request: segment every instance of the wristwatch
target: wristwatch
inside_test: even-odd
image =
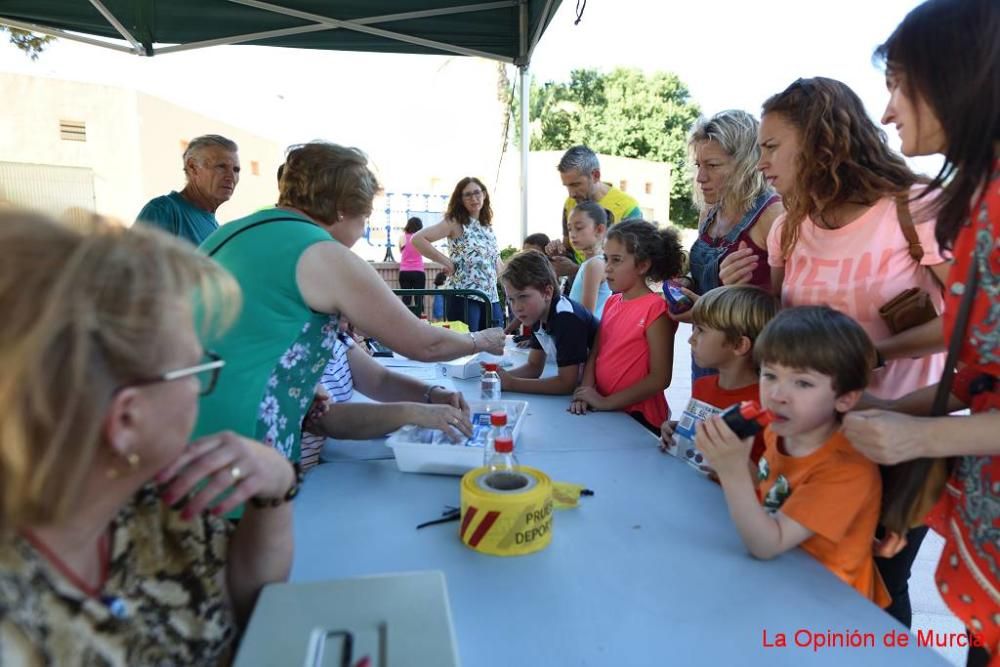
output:
[[[284,496],[278,497],[266,498],[254,497],[250,499],[250,503],[255,507],[260,509],[264,509],[277,507],[292,500],[298,495],[304,476],[301,467],[299,463],[293,463],[294,479],[293,483]]]

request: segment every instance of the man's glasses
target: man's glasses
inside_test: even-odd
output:
[[[181,379],[195,375],[199,381],[199,396],[204,396],[210,394],[216,386],[219,373],[225,363],[217,353],[206,350],[204,354],[205,360],[196,365],[167,371],[159,375],[148,378],[136,380],[123,385],[119,390],[129,386],[142,386]]]
[[[466,199],[476,199],[481,198],[485,195],[482,190],[479,190],[471,192],[463,193],[462,197]]]

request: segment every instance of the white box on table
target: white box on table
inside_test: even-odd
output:
[[[413,426],[405,426],[389,436],[386,444],[393,449],[399,471],[407,472],[460,475],[483,464],[484,450],[482,444],[467,444],[469,440],[453,444],[449,442],[439,444],[425,443],[414,440],[416,433],[423,429]],[[508,416],[508,426],[512,431],[516,447],[524,420],[527,414],[528,401],[520,400],[502,400],[498,403],[488,403],[484,401],[469,401],[472,416],[488,414],[487,407],[491,410],[504,410]]]
[[[464,379],[478,377],[482,374],[481,361],[479,353],[461,357],[448,362],[443,362],[439,364],[440,372],[443,377],[448,377],[458,379]]]

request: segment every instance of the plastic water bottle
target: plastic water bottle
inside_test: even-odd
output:
[[[488,410],[493,410],[499,407],[499,402],[501,399],[501,381],[498,372],[498,364],[494,363],[485,363],[483,372],[481,378],[481,400],[488,402]]]
[[[491,427],[484,446],[484,465],[488,465],[495,451],[494,446],[494,442],[499,438],[512,438],[512,433],[508,424],[507,416],[506,412],[500,411],[495,411],[490,414],[490,421]]]
[[[495,439],[494,444],[495,451],[489,460],[486,466],[489,470],[489,474],[500,473],[513,473],[517,472],[519,465],[517,460],[513,453],[514,445],[513,438],[508,435],[504,435]]]

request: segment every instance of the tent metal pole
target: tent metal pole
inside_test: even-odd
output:
[[[520,0],[500,0],[477,4],[416,11],[346,20],[341,21],[313,13],[301,11],[283,7],[260,0],[225,0],[228,2],[252,7],[276,14],[318,22],[341,22],[368,25],[378,23],[470,13],[500,9],[517,5]]]
[[[274,30],[215,39],[193,42],[158,48],[154,51],[157,55],[161,55],[210,47],[236,45],[244,42],[260,40],[291,35],[304,34],[332,30],[336,28],[326,25],[308,25],[299,27]]]
[[[554,0],[546,0],[546,3],[542,11],[541,16],[531,40],[528,52],[529,57],[533,52],[538,43],[550,17],[550,15],[553,11],[553,4]]]
[[[260,0],[225,0],[230,2],[302,19],[333,27],[369,34],[388,39],[460,55],[480,57],[510,63],[515,59],[502,57],[495,54],[466,47],[461,47],[434,40],[426,39],[364,25],[359,22],[335,19],[311,13],[285,8]],[[493,8],[489,2],[473,6],[473,11],[482,11]],[[466,7],[454,13],[467,13],[470,7]],[[509,6],[514,3],[502,2],[500,6]],[[526,0],[517,0],[523,3]]]
[[[528,234],[528,162],[530,143],[529,112],[529,99],[530,79],[529,66],[526,64],[519,67],[520,73],[520,110],[521,144],[520,148],[521,166],[520,182],[521,188],[520,232],[522,241]]]
[[[522,242],[527,235],[528,221],[528,157],[530,145],[529,122],[529,115],[528,111],[530,79],[529,69],[531,48],[529,32],[530,21],[528,0],[521,0],[519,10],[519,50],[516,62],[519,68],[520,76],[520,130],[521,142],[520,151],[521,155],[520,192],[520,229]]]
[[[144,47],[104,5],[100,0],[90,0],[91,4],[126,41],[128,41],[137,52],[145,51]]]
[[[479,57],[509,63],[513,62],[512,58],[432,41],[407,37],[398,34],[366,27],[347,24],[335,26],[325,23],[305,26],[241,35],[158,48],[154,53],[162,55],[214,46],[233,45],[282,36],[334,30],[340,28],[379,35],[400,42],[414,44],[458,55]]]
[[[6,18],[0,16],[0,23],[16,28],[48,35],[59,38],[83,43],[135,55],[145,55],[145,49],[139,50],[94,38],[87,37],[59,29],[37,24],[32,24]]]

